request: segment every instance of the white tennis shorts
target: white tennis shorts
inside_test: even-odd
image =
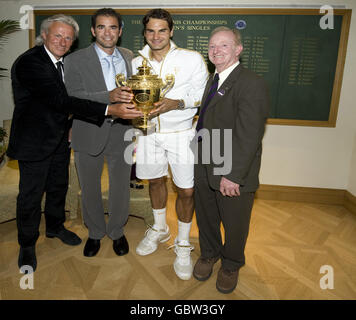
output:
[[[146,136],[139,136],[138,139],[136,151],[136,176],[140,179],[153,179],[162,177],[168,175],[168,164],[169,164],[172,174],[173,181],[178,188],[192,188],[194,185],[194,154],[190,147],[190,143],[195,134],[195,129],[188,130],[175,133],[153,133]]]

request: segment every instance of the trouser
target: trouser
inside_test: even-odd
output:
[[[19,165],[20,178],[19,185],[19,193],[17,199],[17,209],[16,213],[18,233],[18,241],[21,247],[25,247],[34,246],[39,236],[39,228],[41,217],[41,203],[44,192],[46,192],[45,209],[45,214],[46,230],[50,232],[56,232],[63,224],[65,220],[65,202],[68,185],[68,179],[69,175],[68,170],[70,155],[70,151],[66,135],[65,134],[60,144],[53,154],[41,161],[18,161]]]
[[[237,270],[245,264],[245,258],[244,251],[248,235],[251,214],[254,198],[254,192],[242,192],[240,196],[232,197],[224,196],[217,190],[212,189],[209,185],[205,165],[195,165],[195,206],[197,222],[199,230],[199,239],[201,251],[201,255],[206,258],[217,257],[221,257],[223,267],[229,270]],[[225,243],[222,242],[220,227],[222,222],[225,232]]]
[[[124,152],[128,144],[110,137],[107,144],[102,152],[98,155],[91,155],[85,152],[75,151],[75,161],[80,183],[81,189],[82,210],[84,222],[89,231],[89,238],[94,239],[100,239],[107,235],[114,240],[119,239],[124,233],[124,226],[127,222],[129,211],[130,182],[131,164],[125,161]],[[105,157],[108,165],[109,187],[108,201],[109,217],[108,223],[105,222],[104,209],[102,200],[101,179]]]

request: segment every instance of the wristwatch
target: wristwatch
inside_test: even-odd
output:
[[[180,110],[181,110],[185,109],[185,104],[183,99],[180,99],[178,103],[178,105],[177,109]]]

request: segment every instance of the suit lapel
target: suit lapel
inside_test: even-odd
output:
[[[201,106],[204,106],[205,102],[206,99],[211,86],[213,81],[213,78],[214,74],[210,74],[205,89],[202,99]]]
[[[100,90],[106,91],[107,89],[105,80],[102,69],[101,62],[95,49],[94,44],[93,42],[86,50],[87,50],[86,55],[87,53],[87,59],[85,63],[88,65],[90,70],[94,70],[92,77],[96,79],[98,84],[98,86],[102,86]],[[132,75],[132,71],[131,64],[128,58],[123,50],[122,51],[120,47],[116,47],[119,51],[125,62],[128,77]]]
[[[127,77],[130,77],[132,74],[132,70],[131,61],[129,61],[129,59],[126,55],[124,51],[119,47],[117,47],[118,50],[123,58],[125,62],[127,74]]]
[[[39,52],[45,61],[49,64],[53,65],[54,69],[55,68],[53,63],[50,57],[46,51],[46,48],[45,50],[44,45],[38,47]]]
[[[52,61],[50,57],[46,51],[46,48],[45,50],[44,45],[38,47],[39,53],[43,58],[44,60],[50,68],[51,69],[53,74],[56,79],[58,79],[58,83],[63,86],[65,86],[64,85],[63,81],[59,78],[59,76],[57,68]]]
[[[87,49],[87,59],[86,64],[90,65],[89,66],[88,70],[94,70],[94,74],[92,75],[96,80],[97,78],[97,83],[101,88],[99,89],[104,91],[107,90],[106,84],[102,69],[101,63],[97,53],[94,46],[93,42]]]

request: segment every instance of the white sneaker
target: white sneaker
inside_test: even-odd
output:
[[[144,238],[141,241],[138,245],[136,249],[136,253],[139,255],[143,256],[148,255],[152,253],[157,250],[158,244],[158,243],[162,243],[168,241],[170,238],[170,234],[168,225],[166,225],[166,229],[164,230],[158,230],[152,227],[150,227],[146,230]]]
[[[190,252],[195,248],[189,244],[189,242],[186,243],[188,244],[179,244],[176,239],[174,247],[176,248],[174,250],[177,256],[173,264],[175,272],[180,279],[184,280],[188,280],[191,278],[193,270],[193,264],[192,260],[190,256]]]

